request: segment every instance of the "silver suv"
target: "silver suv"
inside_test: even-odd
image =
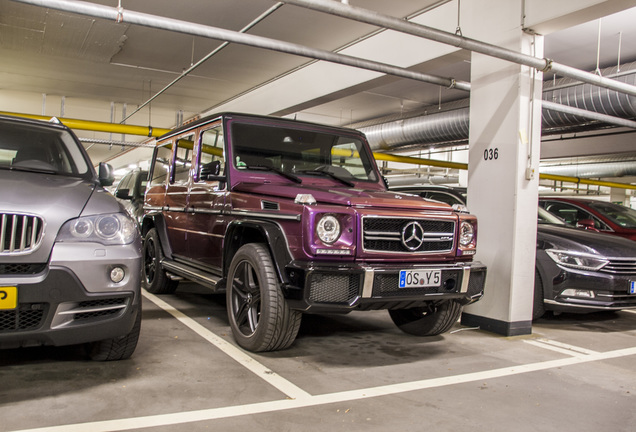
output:
[[[22,346],[87,344],[90,357],[96,360],[118,360],[130,357],[135,349],[140,331],[141,312],[140,307],[141,240],[136,223],[103,187],[113,183],[112,167],[100,163],[98,176],[81,144],[69,129],[58,124],[0,116],[0,348],[13,348]]]

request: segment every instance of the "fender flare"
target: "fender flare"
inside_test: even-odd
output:
[[[167,229],[164,217],[161,212],[156,212],[152,213],[149,213],[145,215],[142,221],[142,234],[144,237],[148,230],[154,227],[157,231],[164,256],[167,258],[172,259],[172,251],[167,233]]]
[[[284,284],[289,283],[285,270],[285,266],[290,263],[293,259],[289,250],[286,237],[281,227],[277,224],[270,221],[256,220],[235,220],[230,223],[227,228],[225,237],[223,255],[223,272],[226,277],[231,258],[239,247],[250,242],[236,235],[241,231],[246,229],[259,231],[265,239],[280,281]]]

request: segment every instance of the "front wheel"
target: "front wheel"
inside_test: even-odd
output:
[[[432,336],[441,334],[449,330],[458,320],[462,310],[461,304],[456,301],[450,300],[436,304],[432,303],[424,307],[418,307],[407,309],[389,310],[390,317],[397,326],[405,333],[420,336]]]
[[[253,243],[242,246],[233,257],[228,271],[227,304],[228,319],[235,339],[242,348],[254,352],[273,351],[287,348],[293,343],[299,330],[302,313],[290,309],[280,289],[274,266],[266,245]]]
[[[134,351],[137,345],[140,333],[142,316],[141,303],[138,308],[135,322],[130,332],[123,336],[95,342],[88,344],[88,353],[91,360],[100,361],[107,361],[124,360],[130,358]]]

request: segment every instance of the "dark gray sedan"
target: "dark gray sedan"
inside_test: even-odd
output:
[[[536,261],[534,318],[540,317],[546,310],[576,312],[592,312],[602,310],[618,310],[636,307],[636,243],[620,237],[577,229],[568,225],[560,219],[539,207]]]

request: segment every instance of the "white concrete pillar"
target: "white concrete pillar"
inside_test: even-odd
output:
[[[462,317],[463,324],[509,336],[531,333],[536,240],[539,150],[540,152],[542,74],[529,68],[483,55],[473,53],[471,66],[470,126],[468,188],[468,207],[479,219],[477,258],[488,266],[485,296],[477,303],[466,308]],[[477,34],[464,35],[517,51],[539,56],[543,56],[543,37],[523,33],[521,22],[521,3],[504,0],[479,0],[482,6],[471,19],[481,23]]]

